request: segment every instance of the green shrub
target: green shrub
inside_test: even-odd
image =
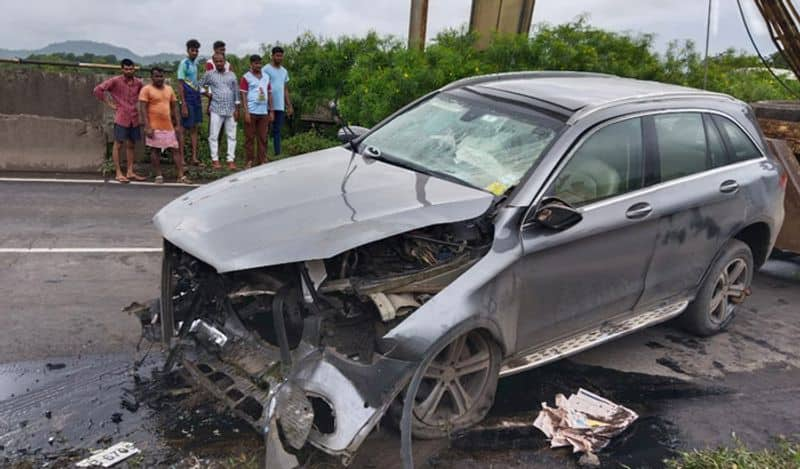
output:
[[[291,136],[282,141],[282,149],[283,153],[280,157],[294,156],[324,149],[342,144],[338,141],[321,135],[315,131],[312,130]]]
[[[691,41],[673,42],[663,55],[655,52],[653,35],[610,32],[590,25],[587,16],[580,16],[573,21],[559,25],[539,24],[532,35],[498,35],[493,38],[488,48],[479,51],[474,47],[477,36],[464,30],[447,30],[437,35],[424,51],[409,49],[397,38],[379,36],[373,32],[362,38],[344,37],[325,40],[306,33],[290,44],[284,44],[286,64],[291,76],[290,86],[297,113],[310,112],[318,105],[339,95],[342,114],[353,124],[372,126],[402,106],[425,94],[459,78],[490,73],[526,70],[569,70],[599,72],[647,80],[655,80],[699,88],[703,87],[705,70],[702,56]],[[730,49],[709,58],[707,89],[730,94],[746,101],[793,98],[793,94],[784,89],[770,76],[757,57]],[[788,85],[800,96],[800,85],[793,80]],[[261,46],[266,58],[272,44]]]

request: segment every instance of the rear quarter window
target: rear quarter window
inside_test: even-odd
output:
[[[727,141],[729,152],[729,158],[731,162],[738,162],[761,157],[761,153],[740,127],[727,118],[714,114],[713,119],[723,136]]]

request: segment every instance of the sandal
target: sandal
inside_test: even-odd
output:
[[[155,184],[162,184],[164,183],[164,179],[163,176],[156,176],[154,180]]]
[[[179,183],[186,184],[192,184],[192,181],[185,175],[177,179],[178,184]]]
[[[126,176],[128,180],[139,181],[145,181],[147,178],[138,174],[134,173],[134,174]]]
[[[120,175],[115,178],[117,182],[124,184],[126,184],[130,182],[128,178],[124,176]]]

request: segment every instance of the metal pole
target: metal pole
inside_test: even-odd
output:
[[[707,89],[708,65],[709,48],[710,38],[710,29],[712,6],[712,0],[708,0],[707,24],[706,27],[705,51],[704,64],[704,72],[703,89]]]
[[[67,67],[92,69],[115,70],[115,71],[120,69],[120,65],[116,64],[101,64],[77,62],[61,62],[23,59],[19,58],[7,59],[0,58],[0,63],[8,63],[24,65],[35,65],[52,66]],[[148,71],[151,69],[147,68],[137,67],[137,70]],[[164,71],[167,73],[174,71],[166,69]]]
[[[426,37],[426,33],[428,6],[428,0],[411,0],[411,6],[409,23],[408,46],[409,49],[413,48],[424,49]]]

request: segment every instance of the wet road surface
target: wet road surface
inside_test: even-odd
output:
[[[133,441],[143,452],[134,462],[143,467],[171,465],[189,467],[198,461],[223,467],[257,467],[263,456],[259,437],[244,424],[219,412],[212,401],[189,388],[179,375],[151,376],[163,358],[153,349],[140,367],[133,365],[144,353],[135,351],[139,336],[138,322],[119,311],[127,304],[157,296],[160,253],[75,253],[0,253],[0,295],[4,299],[0,321],[0,467],[22,464],[64,466],[96,449],[121,441]],[[568,394],[582,387],[636,410],[642,417],[599,456],[605,467],[658,467],[677,450],[730,443],[733,431],[750,446],[770,445],[774,436],[800,434],[800,347],[796,340],[800,333],[796,304],[800,304],[800,266],[795,262],[771,261],[755,279],[753,291],[729,331],[709,339],[696,339],[667,324],[643,331],[563,361],[502,380],[489,418],[478,427],[445,440],[414,442],[415,460],[423,467],[575,467],[577,459],[566,449],[552,450],[532,423],[542,401],[552,404],[557,392]],[[60,248],[159,247],[159,239],[149,223],[153,212],[186,189],[50,183],[0,183],[0,218],[12,222],[0,224],[0,248],[56,247]],[[399,466],[399,439],[393,430],[384,425],[368,439],[351,467],[391,469]],[[335,461],[315,452],[309,467],[335,467]]]

